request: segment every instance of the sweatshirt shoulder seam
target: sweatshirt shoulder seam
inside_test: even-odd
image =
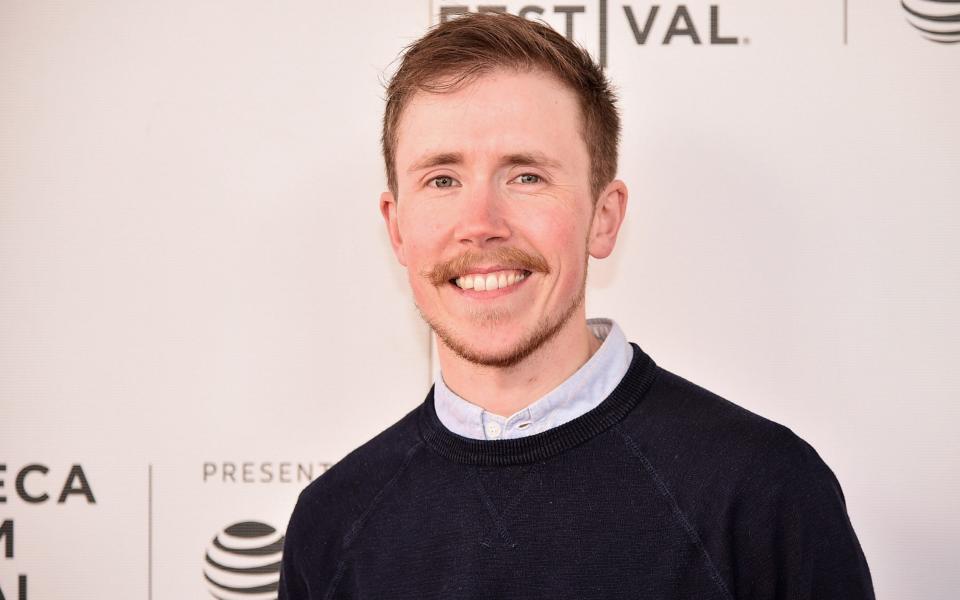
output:
[[[658,491],[668,502],[672,513],[690,539],[700,552],[710,573],[711,577],[724,595],[729,600],[735,600],[706,548],[700,536],[692,525],[668,487],[657,471],[632,437],[618,424],[615,428],[621,436],[628,450],[637,458],[653,480]]]
[[[399,479],[411,462],[414,456],[424,443],[421,439],[407,450],[403,461],[392,477],[384,484],[364,511],[354,522],[343,537],[341,547],[344,554],[338,563],[337,568],[328,590],[324,596],[325,600],[329,600],[337,588],[345,570],[347,562],[347,553],[351,545],[355,540],[368,519],[377,506]]]

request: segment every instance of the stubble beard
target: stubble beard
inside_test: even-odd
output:
[[[459,357],[471,363],[481,366],[503,368],[513,367],[529,357],[557,335],[584,302],[589,254],[585,259],[584,274],[577,294],[566,309],[560,313],[552,320],[549,315],[544,315],[529,334],[512,347],[498,353],[484,353],[468,344],[463,337],[435,319],[430,318],[417,306],[421,316],[445,345]],[[470,318],[476,323],[491,329],[509,317],[508,311],[496,310],[475,311]]]

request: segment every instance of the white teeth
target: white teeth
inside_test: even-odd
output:
[[[501,271],[494,273],[470,275],[464,275],[459,277],[454,280],[455,284],[462,289],[468,290],[471,289],[479,291],[491,291],[504,288],[515,284],[525,279],[526,273],[511,270],[509,271]]]

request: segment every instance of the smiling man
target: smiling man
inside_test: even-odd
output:
[[[579,98],[548,71],[519,66],[513,68],[493,67],[474,81],[439,80],[451,88],[439,93],[421,93],[410,96],[396,124],[385,133],[396,168],[390,191],[382,194],[381,207],[397,257],[406,266],[417,307],[438,336],[444,385],[494,415],[511,415],[552,390],[584,365],[600,344],[585,323],[584,298],[588,254],[600,259],[611,253],[626,206],[626,187],[617,179],[592,185],[590,153],[582,135]],[[618,128],[616,112],[607,110],[607,122],[594,125],[615,138]]]
[[[815,451],[789,431],[660,368],[611,321],[585,318],[584,295],[589,258],[603,259],[613,251],[627,203],[627,186],[616,178],[619,120],[609,82],[587,54],[548,27],[508,15],[467,15],[436,27],[409,48],[388,89],[382,142],[389,188],[379,205],[397,259],[406,269],[416,305],[437,336],[441,373],[421,407],[338,463],[303,491],[287,529],[279,596],[286,600],[380,598],[770,599],[873,598],[868,567],[849,521],[839,484]]]

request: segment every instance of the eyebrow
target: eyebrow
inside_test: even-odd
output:
[[[549,168],[557,168],[561,166],[559,162],[542,153],[536,152],[522,152],[504,155],[500,161],[500,166],[539,166]],[[414,163],[408,170],[408,174],[438,166],[451,165],[461,165],[464,161],[463,154],[456,152],[443,152],[429,155]]]
[[[423,170],[439,166],[448,165],[458,165],[463,163],[463,158],[462,154],[454,152],[444,152],[430,155],[429,155],[416,162],[408,169],[408,173],[412,173]]]
[[[525,152],[511,154],[504,156],[501,161],[501,166],[537,166],[551,168],[558,168],[561,166],[559,162],[551,158],[544,154],[537,152]]]

